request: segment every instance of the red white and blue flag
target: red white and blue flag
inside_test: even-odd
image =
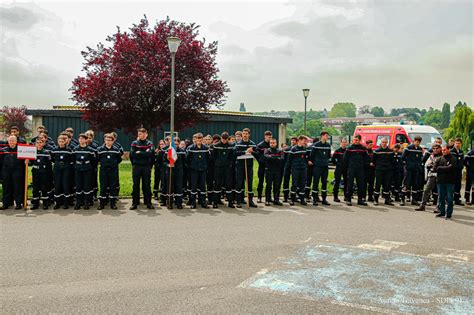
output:
[[[171,135],[171,139],[167,154],[170,166],[171,167],[173,166],[177,159],[177,154],[175,142],[173,136],[174,135]]]

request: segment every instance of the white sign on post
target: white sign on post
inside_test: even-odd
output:
[[[36,146],[32,145],[27,145],[19,144],[17,148],[17,157],[18,159],[22,159],[35,160],[37,157],[37,150]]]

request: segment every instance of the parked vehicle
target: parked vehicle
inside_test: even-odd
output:
[[[382,139],[387,137],[390,147],[397,143],[404,144],[411,144],[416,136],[422,136],[421,147],[430,148],[436,138],[442,136],[434,127],[422,125],[360,125],[355,128],[354,135],[361,135],[362,143],[366,143],[367,140],[372,140],[375,148],[379,147]]]

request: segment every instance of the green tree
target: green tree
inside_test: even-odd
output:
[[[331,110],[328,115],[329,118],[346,117],[356,117],[356,105],[352,103],[337,103],[335,104],[334,104]]]
[[[474,119],[473,110],[466,104],[458,104],[455,108],[454,114],[452,118],[448,128],[445,130],[444,135],[445,139],[461,137],[463,141],[463,149],[468,150],[470,143],[470,138],[472,130],[474,130]]]
[[[347,137],[348,136],[352,136],[357,125],[357,123],[353,121],[349,121],[342,124],[341,131],[341,136]]]
[[[441,127],[442,117],[442,113],[440,110],[434,109],[430,107],[430,108],[422,118],[423,124],[431,126],[438,129],[444,129],[442,128]]]
[[[446,103],[445,102],[442,108],[441,115],[440,128],[443,129],[447,128],[449,125],[450,120],[451,116],[450,108],[450,104]]]
[[[371,114],[372,114],[376,117],[383,117],[385,114],[384,109],[381,107],[376,106],[371,109]]]

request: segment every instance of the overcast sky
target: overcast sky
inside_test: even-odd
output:
[[[222,1],[124,2],[46,2],[40,1],[26,2],[1,0],[0,15],[1,36],[0,93],[0,105],[25,105],[29,108],[49,108],[55,105],[72,105],[70,89],[72,79],[81,73],[82,57],[79,53],[87,46],[94,46],[116,31],[116,25],[124,29],[139,21],[145,13],[151,21],[169,18],[201,25],[201,33],[206,39],[219,41],[218,63],[221,79],[226,80],[231,91],[227,96],[225,110],[238,110],[240,102],[245,102],[248,111],[277,110],[302,110],[304,102],[301,88],[311,88],[307,106],[316,110],[330,107],[335,102],[350,101],[359,106],[367,104],[389,108],[405,106],[422,108],[439,107],[445,102],[453,104],[460,100],[473,104],[474,71],[473,5],[471,0],[440,1],[436,0],[380,0],[366,1],[348,0],[237,2]]]

